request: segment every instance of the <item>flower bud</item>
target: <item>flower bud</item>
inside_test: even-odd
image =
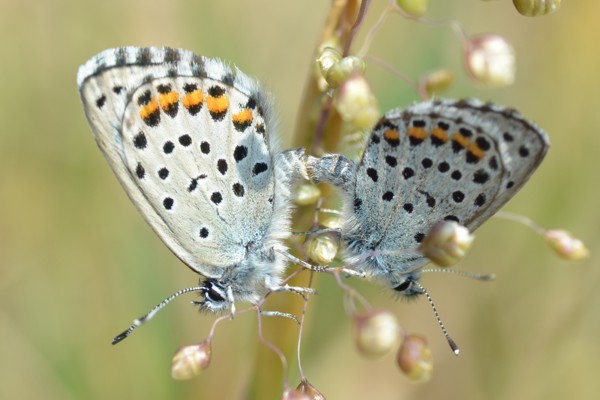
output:
[[[320,53],[317,59],[317,64],[320,72],[323,77],[325,77],[330,69],[342,59],[341,52],[337,48],[331,47],[324,47]]]
[[[404,11],[414,16],[422,16],[427,10],[429,4],[429,0],[396,0],[396,4]]]
[[[562,230],[549,230],[544,232],[543,236],[546,241],[561,258],[568,260],[580,260],[589,257],[589,251],[585,246],[582,241],[572,236],[569,232]]]
[[[309,237],[305,245],[306,252],[310,259],[321,265],[325,265],[331,262],[336,256],[340,247],[338,237],[332,233],[322,233],[324,234],[319,234]]]
[[[362,74],[365,70],[365,62],[360,58],[353,56],[347,56],[332,65],[324,75],[324,76],[330,87],[335,88],[339,87],[345,80],[349,78],[352,73],[356,72]]]
[[[326,212],[319,214],[319,222],[323,227],[333,229],[339,229],[342,227],[343,223],[342,217],[340,215]]]
[[[428,74],[421,79],[421,83],[424,88],[426,92],[429,96],[441,93],[445,91],[452,85],[454,77],[450,71],[443,69],[438,70]]]
[[[404,374],[411,380],[415,382],[425,382],[431,380],[433,363],[431,348],[428,347],[427,341],[423,336],[411,334],[404,338],[403,343],[397,353],[397,364]]]
[[[200,374],[200,372],[209,366],[211,359],[211,347],[209,341],[204,341],[194,345],[185,346],[177,350],[172,360],[172,367],[171,372],[173,379],[180,380],[185,380],[190,379]]]
[[[292,200],[298,205],[308,205],[315,204],[321,195],[321,191],[317,185],[307,182],[305,182],[297,186],[294,191]]]
[[[360,74],[354,73],[341,85],[335,102],[336,108],[343,120],[349,123],[357,130],[370,130],[378,120],[380,114],[377,106],[377,102],[366,79]]]
[[[325,396],[321,393],[311,384],[306,380],[305,379],[301,381],[301,382],[296,389],[305,394],[308,395],[310,400],[325,400]]]
[[[443,267],[449,266],[457,262],[464,257],[467,251],[470,247],[475,237],[470,234],[467,228],[454,221],[441,221],[432,227],[428,234],[425,237],[419,247],[419,251],[437,265]]]
[[[294,390],[289,390],[285,391],[282,397],[282,400],[312,400],[309,394],[303,392],[300,390],[296,389]]]
[[[513,84],[515,77],[515,53],[511,44],[501,36],[497,35],[484,35],[470,38],[465,45],[465,59],[467,71],[476,80],[484,84],[491,86],[503,86]]]
[[[394,348],[395,348],[400,340],[400,326],[396,317],[388,311],[382,310],[370,310],[366,313],[361,315],[354,315],[354,333],[356,344],[360,353],[369,358],[378,358],[386,354]]]
[[[513,3],[518,12],[522,15],[532,17],[545,15],[550,14],[556,11],[560,8],[561,4],[561,0],[513,0]]]

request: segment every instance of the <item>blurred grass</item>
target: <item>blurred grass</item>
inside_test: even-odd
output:
[[[275,0],[206,2],[174,1],[168,3],[54,0],[0,3],[0,86],[5,94],[0,101],[0,343],[0,398],[41,399],[88,399],[241,398],[251,384],[251,368],[263,364],[276,378],[280,374],[278,361],[256,338],[255,318],[249,315],[220,325],[213,346],[213,363],[202,377],[183,383],[170,380],[169,361],[176,347],[204,339],[213,318],[200,315],[184,301],[177,302],[119,346],[111,347],[110,339],[143,312],[176,289],[193,284],[198,278],[173,257],[137,214],[95,146],[81,110],[75,82],[77,67],[102,49],[124,45],[169,45],[232,61],[247,73],[262,80],[278,100],[284,144],[291,143],[303,86],[329,3],[325,1],[284,2]],[[526,214],[545,226],[569,229],[585,240],[593,256],[580,264],[561,261],[530,231],[503,220],[492,220],[478,231],[476,245],[463,265],[467,270],[497,272],[497,282],[480,283],[444,276],[429,275],[424,280],[462,353],[458,359],[449,352],[426,302],[397,303],[380,288],[363,282],[356,283],[375,305],[395,310],[406,329],[428,335],[436,362],[433,382],[421,386],[410,385],[395,367],[392,356],[376,362],[361,360],[352,347],[350,322],[343,314],[340,292],[328,276],[318,278],[319,295],[311,302],[303,350],[304,367],[310,381],[329,398],[565,399],[596,399],[600,389],[597,372],[600,368],[600,302],[598,256],[600,249],[599,172],[600,124],[598,23],[600,3],[570,1],[554,16],[532,19],[519,16],[508,2],[432,1],[430,18],[458,18],[470,33],[496,32],[505,35],[516,47],[518,58],[517,85],[495,91],[472,84],[462,73],[459,43],[445,28],[433,28],[392,17],[378,36],[371,52],[415,77],[439,66],[450,66],[457,74],[457,83],[447,97],[478,97],[514,106],[549,132],[553,147],[539,171],[506,209]],[[367,72],[383,110],[409,103],[417,97],[403,82],[372,65]],[[371,23],[384,1],[373,1]],[[268,383],[276,394],[281,390],[278,378]],[[292,365],[291,385],[297,384],[297,372]]]

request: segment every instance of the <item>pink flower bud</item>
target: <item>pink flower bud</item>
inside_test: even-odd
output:
[[[589,251],[585,246],[582,241],[572,236],[569,232],[562,230],[549,230],[544,232],[543,236],[546,241],[559,256],[567,260],[580,260],[589,257]]]
[[[503,86],[512,84],[515,79],[515,53],[511,44],[502,36],[489,34],[474,37],[467,41],[465,48],[465,59],[467,71],[476,80],[484,84],[491,86]]]
[[[330,263],[337,255],[340,245],[337,235],[330,233],[322,233],[324,234],[319,234],[309,237],[305,244],[305,249],[308,256],[319,265],[325,265]]]
[[[441,221],[433,227],[425,237],[419,247],[419,251],[437,265],[443,267],[449,266],[457,262],[464,257],[467,251],[470,247],[475,237],[470,234],[467,228],[454,221]]]
[[[409,379],[415,382],[425,382],[430,380],[432,375],[433,363],[432,354],[431,350],[428,346],[427,341],[423,336],[411,334],[406,337],[397,354],[397,363],[400,368]]]
[[[386,354],[396,347],[401,339],[400,332],[400,326],[395,316],[386,310],[371,310],[364,314],[354,316],[354,333],[356,344],[360,353],[365,356],[371,358],[377,358]]]
[[[196,344],[183,347],[176,352],[172,360],[172,366],[171,373],[173,378],[177,380],[185,380],[190,379],[200,374],[200,372],[209,366],[211,359],[211,349],[210,342],[204,340],[203,342]]]
[[[366,79],[361,75],[355,72],[340,86],[335,104],[337,110],[344,121],[348,123],[357,130],[370,130],[381,116],[377,106],[377,102]]]

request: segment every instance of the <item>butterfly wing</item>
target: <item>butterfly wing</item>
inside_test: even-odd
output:
[[[229,68],[219,61],[198,56],[188,51],[165,48],[145,48],[128,47],[103,51],[81,67],[77,79],[85,112],[99,146],[129,196],[146,220],[171,250],[189,267],[207,277],[220,277],[224,267],[241,262],[252,245],[261,241],[270,230],[273,222],[273,202],[275,183],[271,140],[273,123],[268,102],[258,84],[238,70]]]
[[[496,105],[475,100],[436,100],[416,104],[404,110],[391,110],[378,122],[368,141],[361,161],[356,170],[353,196],[349,201],[354,205],[344,235],[354,257],[374,250],[391,251],[405,250],[405,254],[379,256],[376,262],[363,265],[375,275],[404,273],[424,264],[428,261],[414,251],[432,226],[443,220],[455,220],[473,231],[509,200],[523,185],[541,162],[548,149],[549,141],[545,133],[515,111]]]

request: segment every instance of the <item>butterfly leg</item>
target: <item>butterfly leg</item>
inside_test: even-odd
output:
[[[317,293],[315,289],[295,286],[291,286],[286,284],[286,285],[275,287],[270,290],[273,292],[290,292],[298,294],[303,296],[306,295],[310,295],[315,294]]]
[[[261,310],[260,313],[263,316],[275,317],[279,317],[288,318],[293,320],[300,325],[300,320],[294,315],[290,313],[286,313],[277,311],[265,311]]]
[[[353,276],[363,278],[367,277],[364,273],[356,271],[357,270],[341,267],[332,267],[316,265],[313,265],[294,256],[286,252],[279,252],[294,263],[299,265],[309,270],[316,272],[329,272],[334,270],[339,271],[349,276]]]

